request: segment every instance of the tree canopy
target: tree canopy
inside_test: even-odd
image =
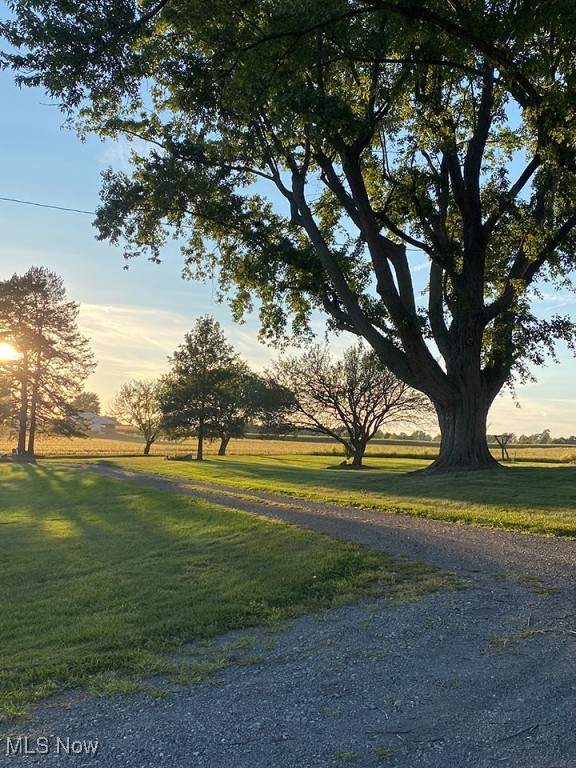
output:
[[[426,398],[397,378],[384,366],[372,350],[366,351],[360,344],[347,349],[341,359],[333,360],[327,346],[316,345],[309,348],[301,355],[283,357],[275,363],[272,373],[274,380],[286,390],[292,392],[294,405],[288,419],[295,428],[307,430],[332,437],[344,447],[347,458],[352,458],[352,466],[360,467],[368,444],[384,424],[403,422],[417,422],[430,416],[430,403]]]
[[[161,389],[161,382],[152,380],[133,380],[122,385],[113,401],[111,409],[111,414],[123,423],[135,426],[142,434],[145,440],[144,455],[149,455],[151,447],[161,434],[163,417],[159,402],[159,397]]]
[[[80,110],[84,130],[104,136],[136,138],[132,173],[106,171],[96,223],[101,238],[125,242],[128,257],[145,253],[158,261],[167,237],[181,238],[188,276],[217,278],[239,318],[257,298],[264,337],[284,334],[289,317],[296,332],[305,332],[313,309],[322,308],[334,327],[363,337],[394,374],[433,401],[443,436],[435,470],[487,468],[495,465],[486,445],[486,417],[492,401],[505,383],[529,376],[529,365],[542,363],[558,338],[571,343],[575,329],[569,318],[538,319],[531,308],[539,280],[569,286],[576,255],[576,109],[576,69],[571,49],[576,25],[571,0],[527,4],[509,0],[482,0],[476,3],[388,0],[213,0],[141,0],[9,0],[14,19],[3,24],[2,32],[19,51],[3,56],[21,84],[42,85],[70,111]],[[428,276],[423,302],[416,290],[413,267],[424,261]]]
[[[249,369],[226,339],[220,324],[208,315],[198,319],[194,327],[171,357],[172,369],[162,381],[159,393],[159,404],[163,415],[162,428],[172,438],[196,436],[198,440],[196,459],[202,461],[205,439],[221,439],[220,453],[224,453],[230,437],[240,437],[246,428],[246,387],[249,376]]]
[[[76,396],[72,404],[77,411],[81,413],[91,413],[99,415],[101,412],[101,407],[99,395],[95,392],[87,391],[83,391],[77,396]]]
[[[16,360],[0,361],[0,385],[9,390],[9,422],[18,437],[18,454],[34,457],[35,451],[35,440],[37,433],[58,434],[68,436],[83,436],[82,424],[75,402],[83,390],[83,383],[95,366],[88,340],[80,334],[77,324],[79,305],[75,302],[67,300],[62,278],[45,268],[32,267],[23,275],[14,274],[11,278],[0,282],[0,337],[21,354]]]

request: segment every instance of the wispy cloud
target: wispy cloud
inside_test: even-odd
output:
[[[185,334],[191,330],[190,315],[161,309],[129,305],[114,305],[85,303],[80,306],[79,323],[82,333],[90,338],[91,345],[99,366],[86,386],[99,392],[104,401],[113,397],[123,382],[133,379],[156,378],[169,370],[168,358],[182,342]],[[224,329],[228,340],[243,358],[247,359],[257,370],[268,364],[273,353],[257,341],[256,334],[241,326]]]
[[[524,392],[520,390],[517,404],[507,392],[496,399],[490,411],[488,433],[495,434],[512,431],[518,434],[534,434],[549,428],[553,436],[566,436],[576,433],[576,398],[549,399],[543,391],[541,397],[531,394],[528,398]]]

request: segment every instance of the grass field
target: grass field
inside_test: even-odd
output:
[[[334,606],[384,590],[397,600],[449,585],[446,577],[425,565],[410,564],[325,536],[162,491],[132,486],[128,483],[83,474],[46,463],[36,464],[0,463],[0,526],[3,554],[0,563],[0,719],[22,713],[33,701],[62,690],[80,687],[95,692],[124,692],[141,688],[151,675],[183,682],[196,680],[226,664],[226,648],[202,663],[173,657],[182,644],[215,636],[232,629],[274,623],[304,612]]]
[[[127,458],[105,460],[124,467],[233,486],[239,489],[254,489],[285,493],[289,495],[477,525],[505,528],[544,535],[576,537],[576,467],[557,465],[516,465],[497,472],[455,473],[440,476],[412,475],[408,473],[426,466],[426,462],[416,459],[370,458],[366,463],[372,468],[361,471],[327,469],[332,460],[325,456],[284,455],[272,457],[242,456],[212,457],[203,463],[160,460],[156,458]]]

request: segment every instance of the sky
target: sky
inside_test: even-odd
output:
[[[167,247],[159,266],[142,259],[132,261],[126,271],[121,249],[95,239],[91,215],[27,205],[0,199],[0,281],[25,272],[32,266],[46,266],[63,278],[69,298],[80,303],[79,327],[89,338],[99,366],[86,383],[86,389],[99,394],[104,410],[123,383],[132,379],[155,378],[169,369],[168,358],[200,316],[208,314],[220,322],[230,343],[258,371],[278,356],[278,351],[258,343],[258,318],[250,317],[244,325],[235,324],[226,305],[216,303],[213,286],[181,279],[182,260],[176,244]],[[93,212],[99,201],[100,173],[109,166],[128,169],[128,151],[125,146],[92,138],[82,143],[73,131],[62,128],[63,116],[41,91],[15,88],[8,72],[0,73],[0,197]],[[576,363],[568,350],[559,349],[560,363],[535,370],[538,382],[516,388],[518,406],[507,392],[497,398],[488,417],[489,434],[508,432],[533,434],[548,428],[555,436],[576,434]],[[544,315],[575,313],[576,297],[564,291],[555,292],[546,287],[538,312]],[[330,337],[336,353],[354,343],[350,336]],[[323,341],[323,321],[318,320],[319,341]],[[415,256],[415,265],[424,271],[423,258]]]

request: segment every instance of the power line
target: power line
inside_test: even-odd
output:
[[[89,211],[78,209],[59,206],[12,198],[4,197],[0,197],[0,201],[5,201],[20,204],[28,205],[43,208],[59,210],[61,211],[72,212],[89,215],[96,215],[94,211]]]
[[[0,201],[3,201],[32,206],[48,209],[58,210],[68,212],[72,212],[89,215],[96,215],[95,211],[89,211],[78,209],[35,202],[0,196]],[[406,251],[421,252],[421,249],[415,248],[406,248]],[[171,224],[168,226],[176,226]]]

